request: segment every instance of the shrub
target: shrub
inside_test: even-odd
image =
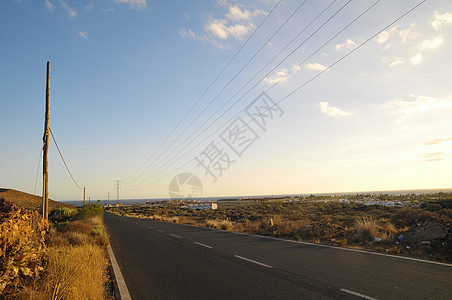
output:
[[[98,204],[91,204],[82,208],[74,215],[72,219],[75,220],[81,220],[86,219],[97,216],[102,217],[103,217],[103,207]]]
[[[442,209],[443,208],[440,204],[434,203],[427,203],[426,206],[426,210],[429,211],[437,211]]]
[[[72,208],[66,207],[61,207],[51,211],[49,215],[49,220],[56,222],[64,222],[68,220],[74,215],[77,213],[77,210]]]
[[[357,219],[355,224],[359,240],[363,242],[370,242],[377,236],[379,227],[378,223],[375,219],[367,217],[362,217]]]
[[[399,227],[408,227],[416,225],[418,223],[434,218],[433,214],[432,213],[419,208],[404,208],[395,213],[391,218],[394,224]]]
[[[222,220],[220,223],[220,229],[225,230],[231,230],[233,229],[233,225],[231,221],[227,220]]]
[[[94,226],[91,231],[91,234],[96,235],[104,236],[102,235],[104,235],[104,231],[102,225],[98,224],[94,225]]]
[[[401,248],[399,246],[395,246],[388,249],[388,251],[389,253],[399,255],[401,251]]]

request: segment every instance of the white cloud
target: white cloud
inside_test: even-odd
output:
[[[321,112],[331,117],[346,117],[351,115],[351,113],[349,112],[347,112],[336,107],[329,105],[329,103],[327,102],[320,102],[319,105]]]
[[[421,63],[423,59],[423,57],[421,53],[417,53],[415,56],[411,57],[410,61],[412,65],[417,65]]]
[[[254,20],[261,15],[267,14],[267,12],[258,9],[252,10],[247,9],[244,5],[238,4],[230,4],[228,1],[222,0],[217,1],[217,6],[227,6],[227,13],[224,14],[223,17],[217,18],[211,16],[204,24],[203,28],[204,32],[203,34],[198,34],[189,29],[181,29],[179,33],[181,37],[210,42],[220,48],[230,48],[229,46],[222,44],[224,42],[230,39],[242,40],[256,29],[256,26]]]
[[[266,14],[267,13],[261,10],[256,10],[252,12],[251,11],[246,9],[246,8],[241,9],[239,6],[235,5],[236,6],[231,6],[229,7],[229,11],[230,12],[225,15],[229,20],[236,22],[244,21],[248,21],[257,16]]]
[[[400,115],[409,116],[416,115],[414,114],[435,110],[439,110],[448,108],[452,108],[452,100],[445,98],[437,98],[424,96],[420,95],[415,99],[410,100],[415,96],[397,98],[393,100],[387,102],[383,104],[383,108],[391,111],[391,113]]]
[[[271,78],[267,77],[263,80],[266,82],[270,84],[273,84],[279,82],[283,82],[287,81],[288,77],[289,74],[294,72],[300,70],[300,66],[296,65],[289,71],[288,69],[284,68],[279,71],[277,71],[276,76]]]
[[[223,40],[233,37],[239,40],[241,40],[255,29],[256,27],[253,23],[249,23],[245,25],[239,24],[231,25],[227,26],[228,22],[223,19],[211,19],[206,25],[205,23],[204,29],[207,33],[211,33],[213,36]]]
[[[441,144],[447,142],[452,142],[452,137],[447,137],[445,138],[438,138],[425,142],[423,142],[425,143],[423,144],[428,146]]]
[[[335,48],[336,50],[347,49],[352,48],[355,44],[356,43],[351,40],[352,39],[347,39],[345,43],[341,44],[336,44]]]
[[[201,37],[197,35],[190,29],[186,30],[187,29],[180,29],[179,31],[179,35],[184,38],[190,38],[194,40],[198,40],[202,38]]]
[[[437,31],[441,29],[446,25],[452,24],[452,13],[447,13],[441,14],[437,12],[435,12],[433,20],[431,24],[435,31],[436,30]]]
[[[409,40],[415,40],[419,37],[419,33],[414,30],[414,29],[416,25],[415,23],[411,23],[409,28],[402,30],[398,31],[399,37],[400,37],[402,42],[404,43],[408,41]]]
[[[429,50],[437,48],[441,45],[444,41],[442,37],[438,37],[432,40],[424,40],[421,47],[424,50]]]
[[[416,23],[411,23],[408,28],[403,29],[399,26],[395,26],[389,30],[383,32],[375,38],[375,42],[382,44],[384,50],[389,50],[393,45],[395,49],[406,52],[405,57],[399,57],[395,56],[386,60],[390,62],[388,66],[393,67],[407,62],[414,66],[420,65],[424,60],[424,56],[427,55],[426,51],[435,49],[441,46],[444,42],[443,36],[434,37],[430,37],[430,39],[424,39],[421,43],[420,39],[421,35],[416,28]],[[445,18],[442,14],[439,19],[443,20]],[[436,12],[436,17],[439,17]]]
[[[183,38],[189,38],[195,41],[200,41],[209,42],[213,44],[217,47],[221,49],[228,49],[230,48],[222,44],[217,42],[215,39],[210,36],[206,35],[208,34],[198,35],[195,33],[190,29],[180,29],[179,31],[179,35]]]
[[[423,154],[422,157],[425,161],[432,162],[437,161],[441,161],[446,159],[446,156],[444,152],[435,152],[431,153]]]
[[[137,8],[141,9],[146,7],[146,0],[113,0],[117,3],[122,4],[128,4],[130,8]]]
[[[81,38],[86,39],[88,38],[88,34],[85,32],[78,31],[77,33]]]
[[[394,35],[397,30],[399,26],[395,26],[389,30],[384,31],[378,35],[375,39],[377,43],[382,44],[388,41],[391,36]]]
[[[417,24],[414,23],[410,24],[409,28],[401,30],[400,26],[396,26],[379,34],[375,39],[375,41],[379,44],[385,44],[384,50],[388,50],[392,46],[389,42],[390,38],[394,36],[399,37],[401,42],[404,43],[410,40],[416,40],[421,35],[416,31],[415,30],[416,25]]]
[[[393,66],[399,65],[405,63],[405,61],[400,59],[393,61],[390,65],[389,63],[389,67],[395,67]]]
[[[323,71],[327,69],[327,67],[318,63],[309,63],[304,66],[305,69],[314,70]]]
[[[74,19],[76,17],[77,13],[77,11],[69,6],[67,3],[61,0],[59,0],[59,1],[61,5],[64,9],[69,15],[71,19]]]
[[[54,10],[54,5],[48,0],[45,1],[45,6],[46,6],[48,10],[53,12]]]

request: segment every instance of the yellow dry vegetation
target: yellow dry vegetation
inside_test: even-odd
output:
[[[48,226],[47,221],[42,219],[37,212],[28,213],[17,206],[0,199],[0,294],[9,286],[14,286],[18,284],[21,279],[29,280],[40,275],[43,270],[41,258],[45,247],[44,241]]]
[[[108,243],[108,237],[105,232],[102,218],[98,216],[71,222],[48,229],[47,222],[40,217],[36,212],[29,213],[22,210],[13,204],[0,205],[2,214],[0,238],[0,289],[2,299],[111,299],[107,284],[109,280],[108,271],[109,260],[105,247]]]

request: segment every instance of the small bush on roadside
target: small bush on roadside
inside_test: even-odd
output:
[[[61,207],[51,211],[49,215],[49,220],[55,222],[63,222],[67,221],[73,216],[77,213],[77,210],[73,208],[65,207]]]
[[[80,220],[87,219],[93,217],[100,216],[98,217],[103,217],[103,209],[101,205],[97,204],[91,204],[81,208],[80,208],[78,212],[71,218],[74,220]]]
[[[379,225],[377,221],[373,218],[365,217],[361,217],[356,220],[356,228],[359,240],[363,242],[371,242],[378,234],[379,229]]]

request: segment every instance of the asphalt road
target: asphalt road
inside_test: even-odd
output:
[[[132,299],[452,299],[452,266],[371,253],[243,234],[178,224],[117,216],[106,212],[104,220],[110,235],[111,245],[124,277]]]

